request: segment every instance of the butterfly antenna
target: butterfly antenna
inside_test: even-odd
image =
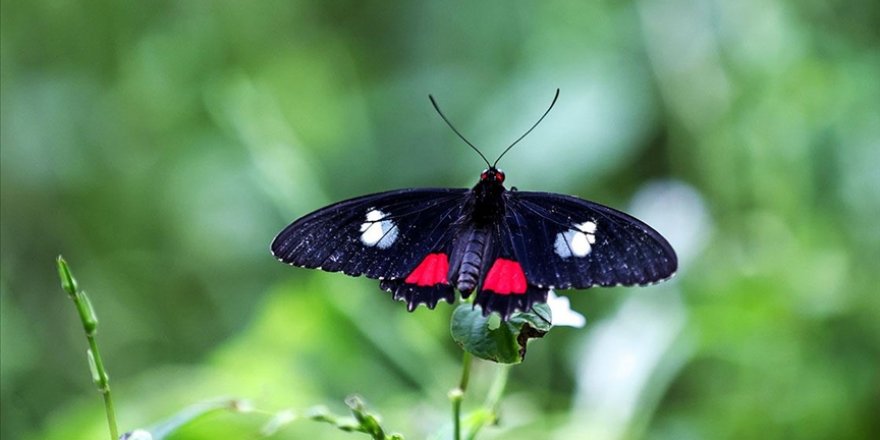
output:
[[[513,142],[510,146],[506,148],[496,160],[492,167],[493,169],[503,156],[514,146],[536,128],[547,115],[554,106],[558,98],[561,90],[557,87],[555,95],[549,107],[531,128],[529,128],[526,132]]]
[[[429,94],[429,98],[435,109],[441,117],[454,132],[468,145],[475,151],[479,154],[482,159],[487,163],[487,166],[492,167],[486,157],[469,141],[457,130],[440,109],[438,105],[433,96]]]

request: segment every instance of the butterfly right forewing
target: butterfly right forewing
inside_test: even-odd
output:
[[[640,220],[609,207],[574,197],[548,193],[511,191],[506,193],[505,236],[513,253],[522,266],[530,283],[539,286],[552,286],[556,288],[587,288],[592,286],[643,285],[663,280],[673,275],[677,267],[676,255],[665,238]]]

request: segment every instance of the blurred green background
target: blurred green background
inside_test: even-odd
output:
[[[195,403],[222,396],[241,396],[267,412],[323,404],[342,412],[342,397],[357,391],[397,430],[412,438],[442,438],[450,420],[446,393],[458,381],[460,353],[448,334],[449,305],[409,314],[373,281],[285,267],[268,255],[268,242],[288,221],[333,201],[375,191],[414,186],[471,186],[484,164],[443,125],[426,98],[432,92],[459,128],[491,158],[530,125],[561,87],[561,99],[546,121],[503,160],[510,186],[578,195],[633,212],[670,237],[683,262],[675,281],[649,288],[565,292],[589,321],[584,329],[559,328],[531,346],[525,364],[515,367],[500,426],[486,431],[485,439],[880,438],[880,80],[880,3],[875,1],[689,0],[569,2],[201,1],[134,1],[2,0],[0,36],[2,183],[0,431],[4,439],[104,438],[103,408],[88,375],[84,338],[71,303],[59,287],[53,259],[63,252],[99,312],[101,342],[124,430],[147,426]],[[219,414],[192,425],[176,439],[254,438],[266,414]],[[275,438],[363,438],[300,419]],[[482,402],[495,366],[478,362],[464,409]]]

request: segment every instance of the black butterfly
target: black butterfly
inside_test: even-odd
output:
[[[421,302],[433,309],[439,300],[454,302],[456,288],[465,299],[476,290],[475,303],[481,306],[484,315],[497,311],[505,320],[516,310],[529,311],[534,303],[545,302],[549,289],[588,288],[593,286],[644,285],[670,278],[677,268],[677,258],[669,243],[655,230],[632,216],[596,203],[560,194],[507,190],[504,186],[505,174],[496,167],[498,160],[541,122],[556,102],[559,94],[558,88],[552,104],[532,127],[505,150],[493,164],[455,129],[429,94],[430,101],[447,124],[486,161],[488,166],[473,189],[404,189],[363,196],[333,204],[298,219],[280,232],[271,245],[273,256],[290,265],[379,279],[381,288],[392,293],[394,299],[406,301],[408,310],[412,312]]]

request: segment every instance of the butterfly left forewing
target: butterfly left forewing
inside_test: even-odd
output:
[[[363,275],[379,279],[394,279],[407,277],[429,252],[451,240],[452,224],[459,218],[465,189],[407,189],[363,196],[334,204],[307,215],[291,223],[274,239],[270,249],[279,260],[292,265],[334,272],[340,271],[353,276]]]

